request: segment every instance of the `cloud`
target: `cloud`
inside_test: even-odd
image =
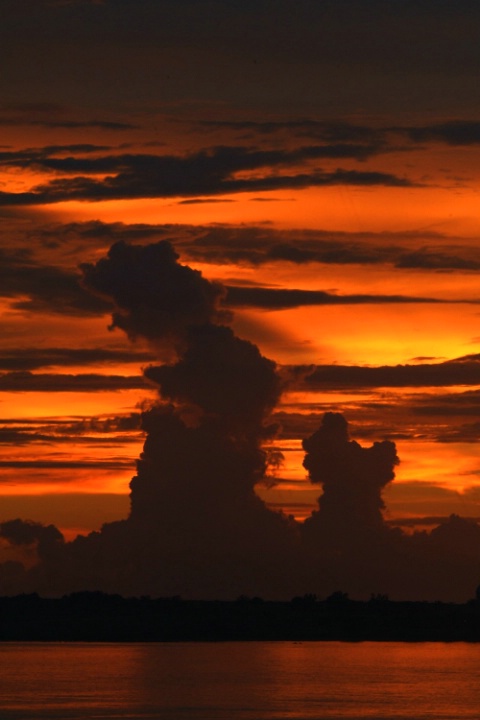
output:
[[[30,582],[41,588],[52,571],[63,586],[115,588],[127,593],[168,591],[179,584],[186,594],[213,593],[223,596],[272,586],[283,593],[293,578],[284,576],[282,565],[292,553],[294,532],[286,518],[267,509],[253,489],[265,473],[269,457],[261,442],[274,431],[267,420],[281,393],[281,382],[273,362],[262,357],[256,346],[235,336],[229,327],[222,324],[226,316],[217,308],[222,289],[204,279],[201,274],[179,264],[172,248],[162,241],[150,247],[114,245],[107,258],[84,268],[86,285],[110,297],[116,306],[113,320],[132,336],[146,337],[154,347],[168,342],[175,350],[175,363],[149,368],[146,376],[157,384],[163,401],[143,415],[142,424],[147,436],[131,487],[131,511],[127,520],[106,525],[100,532],[66,545],[64,554],[40,565],[29,573]]]
[[[378,265],[385,264],[401,268],[415,268],[427,270],[457,270],[474,271],[480,268],[480,255],[477,248],[461,239],[429,231],[390,232],[376,233],[354,233],[297,228],[292,231],[268,227],[264,225],[233,225],[215,224],[200,226],[166,224],[162,225],[110,223],[93,222],[46,226],[38,230],[38,234],[46,240],[54,237],[63,243],[76,237],[91,241],[118,240],[133,242],[152,239],[168,239],[185,259],[207,262],[229,264],[238,262],[249,263],[254,266],[277,262],[289,262],[299,265],[312,263],[349,265],[354,264]],[[412,252],[411,246],[422,246]]]
[[[71,420],[53,417],[45,419],[1,418],[0,443],[4,448],[11,447],[13,452],[15,448],[32,446],[32,453],[41,443],[45,446],[83,446],[87,448],[104,446],[111,449],[117,445],[120,454],[130,444],[137,444],[141,435],[141,412],[134,412],[123,415],[83,417]],[[80,460],[79,467],[104,467],[113,461],[114,470],[126,463],[131,466],[130,459],[103,460],[96,457],[92,459]],[[33,459],[29,460],[27,455],[20,461],[8,459],[8,453],[4,451],[4,463],[1,467],[17,467],[15,463],[19,462],[18,467],[36,467],[37,456],[32,454]],[[76,461],[62,461],[60,463],[68,462],[68,467],[72,467]],[[52,459],[52,467],[57,468],[57,460]]]
[[[300,119],[286,121],[218,120],[200,120],[197,126],[206,131],[231,130],[237,134],[252,139],[259,136],[285,136],[291,138],[308,138],[326,143],[326,153],[331,146],[332,158],[336,150],[347,152],[349,147],[353,153],[349,156],[361,159],[376,155],[408,150],[408,146],[398,146],[398,134],[414,145],[419,145],[421,151],[427,143],[439,143],[454,146],[466,146],[480,144],[480,123],[476,120],[452,119],[441,122],[416,126],[408,125],[363,125],[347,122],[342,119],[334,120]]]
[[[138,129],[138,125],[127,122],[119,122],[118,120],[96,119],[77,120],[67,116],[75,114],[72,110],[56,103],[18,103],[0,105],[0,126],[6,127],[15,126],[34,126],[55,129],[89,129],[121,132]],[[83,152],[88,152],[84,146],[72,146],[72,151]]]
[[[204,203],[230,203],[235,201],[231,199],[201,198],[195,198],[193,199],[179,201],[178,205],[206,204]]]
[[[463,146],[476,145],[480,143],[480,122],[475,120],[452,120],[450,121],[421,126],[415,126],[395,128],[395,130],[404,134],[412,141],[416,143],[436,142],[454,146]]]
[[[191,328],[187,340],[188,346],[181,360],[177,364],[146,368],[145,376],[159,385],[162,397],[178,403],[190,403],[200,408],[206,417],[220,422],[227,431],[240,433],[261,432],[263,417],[274,408],[280,397],[280,381],[275,372],[275,363],[263,357],[256,346],[235,336],[230,328],[209,325]]]
[[[112,246],[106,259],[100,260],[96,265],[88,264],[81,265],[84,275],[84,286],[101,297],[111,299],[117,307],[112,317],[112,326],[120,328],[132,338],[143,336],[149,340],[172,339],[181,338],[190,326],[202,325],[211,321],[221,321],[228,318],[228,313],[220,309],[219,304],[224,292],[220,284],[206,281],[198,271],[177,263],[178,256],[168,242],[161,241],[147,246],[134,246],[119,242]]]
[[[226,264],[242,263],[257,266],[278,263],[291,263],[299,266],[314,263],[322,264],[386,266],[427,271],[458,271],[470,273],[480,269],[480,254],[476,246],[461,239],[429,231],[369,233],[353,233],[300,228],[288,230],[259,225],[212,224],[208,225],[103,223],[99,221],[40,224],[33,230],[11,230],[12,246],[2,251],[1,257],[3,270],[1,292],[8,296],[32,294],[38,303],[53,312],[86,313],[98,312],[101,301],[82,291],[75,272],[32,258],[28,249],[33,241],[42,245],[46,252],[76,246],[76,253],[89,254],[91,246],[102,248],[116,241],[135,243],[165,239],[169,241],[184,261]],[[109,303],[102,303],[106,311],[110,309]],[[30,303],[29,310],[33,310],[34,304]]]
[[[46,348],[36,348],[28,347],[20,349],[12,350],[6,349],[0,350],[0,369],[9,371],[22,372],[36,370],[49,367],[59,367],[118,364],[117,363],[127,364],[136,363],[140,365],[152,362],[155,357],[152,352],[140,351],[135,348],[127,350],[122,350],[99,348],[60,348],[56,347]],[[28,383],[30,378],[26,375]]]
[[[95,468],[96,469],[106,469],[115,471],[132,469],[132,461],[129,459],[117,459],[115,460],[18,460],[0,460],[0,468],[33,469],[55,470],[59,469],[68,470]],[[65,479],[64,475],[55,477],[53,475],[49,478],[49,482],[65,483]],[[72,484],[76,480],[72,478]],[[27,482],[31,482],[30,478]]]
[[[199,120],[198,126],[207,131],[216,132],[221,129],[230,129],[243,134],[250,133],[249,138],[256,135],[267,136],[279,134],[285,134],[289,137],[308,137],[322,142],[339,144],[346,147],[353,143],[353,147],[363,148],[366,153],[379,154],[383,149],[388,152],[388,148],[384,146],[386,138],[385,130],[363,125],[349,123],[343,120],[320,120],[308,119],[281,121],[223,120],[209,120]]]
[[[305,385],[310,388],[336,389],[348,387],[362,388],[383,387],[440,387],[458,385],[480,385],[480,355],[469,355],[465,357],[439,363],[425,363],[414,365],[402,365],[373,367],[357,366],[328,365],[312,367],[311,372],[307,369],[303,376]],[[302,375],[302,369],[297,367],[296,374]],[[458,403],[458,397],[451,402]]]
[[[30,257],[22,248],[8,250],[0,250],[0,296],[12,298],[14,308],[38,312],[51,312],[69,315],[90,315],[108,311],[112,307],[84,290],[79,283],[79,275],[70,270],[42,263]]]
[[[221,264],[248,263],[253,266],[286,262],[301,265],[309,263],[372,265],[387,264],[402,268],[418,268],[424,270],[464,270],[472,273],[480,264],[480,256],[475,245],[452,239],[452,248],[446,249],[447,238],[433,233],[353,234],[312,230],[279,230],[263,226],[212,225],[207,226],[106,223],[92,222],[41,225],[34,230],[15,227],[8,231],[9,247],[0,251],[0,295],[11,299],[13,307],[33,313],[54,313],[81,317],[110,312],[112,304],[107,298],[94,295],[80,283],[80,273],[68,266],[71,262],[71,255],[59,257],[59,253],[76,246],[76,253],[91,253],[91,247],[102,248],[117,240],[132,243],[162,239],[168,240],[178,254],[187,261]],[[229,287],[228,301],[232,306],[276,308],[309,304],[379,302],[429,302],[428,298],[410,298],[406,296],[340,296],[319,291],[283,290],[268,288]],[[42,249],[42,255],[34,256],[30,250],[33,239]],[[411,252],[411,244],[423,242],[423,250]]]
[[[146,389],[146,383],[142,376],[129,376],[90,374],[79,374],[75,375],[31,373],[27,371],[16,371],[0,374],[0,390],[10,392],[88,392],[111,391],[133,389]]]
[[[52,525],[46,526],[30,521],[25,521],[18,519],[0,523],[0,537],[4,538],[14,545],[36,545],[38,553],[40,559],[52,557],[52,553],[56,554],[63,543],[63,535]]]
[[[253,307],[271,310],[276,310],[313,305],[343,305],[403,303],[432,303],[445,302],[440,300],[426,297],[421,298],[398,295],[338,295],[318,290],[278,289],[255,287],[227,286],[226,305],[233,307],[242,308]]]
[[[338,185],[410,187],[416,184],[406,179],[384,172],[337,169],[331,172],[318,169],[278,174],[276,168],[285,168],[332,156],[323,146],[306,147],[291,151],[261,150],[233,146],[212,148],[185,156],[134,154],[112,155],[97,157],[58,157],[37,155],[34,161],[20,152],[16,161],[17,166],[25,168],[34,165],[41,169],[74,177],[56,177],[49,182],[34,186],[29,191],[18,193],[0,192],[0,206],[26,206],[76,200],[94,201],[120,199],[214,195],[242,192]],[[264,170],[261,176],[241,178],[237,173]],[[340,155],[334,153],[333,157],[351,157],[353,153],[341,151]],[[7,153],[6,163],[9,167],[15,162],[11,154]],[[97,179],[98,174],[106,175],[102,180]]]
[[[101,530],[67,543],[46,542],[38,552],[39,562],[29,569],[2,565],[3,586],[51,595],[81,590],[192,597],[235,597],[242,594],[284,598],[310,591],[324,596],[340,588],[362,598],[378,591],[396,598],[467,599],[473,591],[480,557],[479,526],[452,515],[430,533],[420,532],[407,535],[385,522],[383,493],[392,483],[398,459],[395,444],[390,440],[377,441],[365,448],[349,437],[348,423],[342,415],[330,412],[324,415],[319,428],[304,440],[304,465],[313,486],[320,487],[319,508],[301,525],[267,507],[254,491],[257,484],[265,481],[269,465],[279,459],[272,441],[278,431],[275,414],[284,389],[284,374],[251,343],[237,337],[226,323],[230,318],[219,306],[225,290],[180,262],[171,245],[163,240],[147,246],[116,243],[102,260],[84,266],[85,286],[102,296],[114,307],[112,323],[132,337],[146,339],[164,362],[147,368],[144,375],[158,388],[159,402],[143,413],[141,420],[146,439],[130,488],[130,513],[126,519],[104,524]],[[44,532],[28,523],[5,530],[4,542],[26,542]],[[452,363],[456,373],[479,361],[474,355]],[[296,375],[320,381],[315,368],[296,368]],[[424,365],[406,371],[407,376],[426,371]],[[77,460],[64,460],[65,467],[76,467]],[[449,363],[438,364],[448,374]],[[433,363],[426,368],[434,376]]]
[[[395,264],[396,267],[401,268],[441,270],[456,270],[472,272],[480,269],[480,262],[470,256],[466,256],[462,257],[460,249],[455,252],[446,252],[441,249],[427,249],[423,248],[410,252],[404,252],[398,259]]]
[[[393,267],[436,271],[455,270],[474,272],[480,268],[480,255],[477,249],[463,239],[444,236],[438,233],[420,232],[349,233],[345,232],[297,229],[293,230],[281,230],[257,226],[217,226],[204,227],[196,236],[182,237],[179,230],[179,248],[193,259],[224,263],[247,262],[253,265],[262,265],[277,262],[287,262],[299,265],[314,263],[348,265],[388,265]],[[412,251],[411,245],[421,248]],[[173,232],[171,239],[175,241]]]
[[[303,525],[304,550],[310,562],[327,586],[355,588],[356,594],[366,596],[369,587],[400,599],[422,598],[431,600],[447,598],[459,602],[473,595],[480,556],[480,527],[474,519],[451,515],[440,523],[429,533],[422,531],[408,535],[384,520],[382,513],[384,506],[382,492],[394,480],[394,469],[399,461],[394,443],[390,441],[376,442],[367,449],[349,439],[348,425],[343,416],[336,413],[326,413],[319,429],[302,443],[306,452],[304,463],[312,482],[322,485],[323,493],[319,499],[319,508]]]
[[[179,242],[190,237],[193,239],[199,232],[196,226],[161,224],[133,223],[114,222],[108,223],[97,220],[90,221],[63,223],[37,223],[34,230],[22,230],[18,235],[18,244],[25,240],[29,243],[33,240],[46,250],[53,249],[65,249],[70,252],[73,245],[76,249],[77,256],[87,256],[91,246],[106,249],[115,242],[122,240],[129,243],[175,238]]]
[[[303,447],[306,453],[303,463],[312,482],[321,484],[323,493],[319,501],[321,510],[304,523],[305,533],[321,532],[332,543],[339,541],[350,546],[359,541],[359,535],[366,531],[370,534],[384,531],[385,527],[381,511],[385,508],[381,493],[382,489],[394,479],[394,468],[399,462],[394,443],[390,441],[376,442],[369,448],[362,448],[357,442],[349,440],[348,425],[344,417],[337,413],[325,413],[321,427],[312,435],[303,441]]]

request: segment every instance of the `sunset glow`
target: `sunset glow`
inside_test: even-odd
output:
[[[247,3],[190,3],[75,0],[17,3],[9,0],[0,40],[9,58],[1,86],[0,198],[2,281],[0,285],[0,541],[4,562],[40,552],[42,526],[56,526],[67,540],[63,568],[78,551],[84,573],[90,551],[108,567],[94,567],[86,585],[124,592],[182,594],[174,565],[186,559],[185,594],[228,593],[246,577],[243,593],[258,594],[253,578],[263,578],[269,557],[285,556],[293,568],[298,537],[306,564],[326,563],[315,582],[341,557],[345,583],[363,576],[356,538],[381,577],[372,592],[388,592],[389,551],[405,574],[405,598],[411,592],[408,559],[423,551],[424,564],[440,568],[435,537],[464,558],[470,524],[456,526],[451,515],[480,520],[480,269],[478,47],[466,30],[478,21],[478,6],[449,11],[405,4],[310,2]],[[236,559],[239,576],[225,589],[221,580],[222,552]],[[26,520],[36,539],[16,538],[12,519]],[[28,574],[22,592],[47,582],[40,557],[38,575]],[[306,568],[295,581],[310,593]],[[276,575],[271,588],[284,587]]]

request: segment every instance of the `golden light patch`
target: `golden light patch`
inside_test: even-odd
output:
[[[115,414],[122,414],[138,410],[143,400],[151,400],[156,396],[155,392],[132,390],[104,391],[100,387],[99,392],[3,392],[1,398],[1,409],[2,417],[13,418],[41,418],[65,416],[89,417],[106,413]]]
[[[478,483],[480,471],[480,447],[478,443],[463,443],[459,442],[443,443],[424,442],[420,441],[408,442],[398,440],[397,445],[397,451],[401,461],[396,471],[396,478],[395,483],[410,482],[416,481],[432,483],[450,490],[461,492]]]

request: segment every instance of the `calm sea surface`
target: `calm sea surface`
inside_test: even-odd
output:
[[[117,644],[93,643],[0,643],[0,720],[73,719],[103,718],[177,720],[260,720],[353,718],[434,720],[480,717],[480,645],[431,643],[407,644],[403,643],[271,642],[240,643]]]

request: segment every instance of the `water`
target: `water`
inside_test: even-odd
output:
[[[480,645],[457,643],[336,643],[250,642],[246,643],[161,643],[145,644],[68,643],[0,643],[0,720],[86,720],[92,718],[134,720],[153,718],[160,720],[328,720],[343,718],[383,720],[456,720],[480,717],[480,687],[478,672],[480,665]]]

